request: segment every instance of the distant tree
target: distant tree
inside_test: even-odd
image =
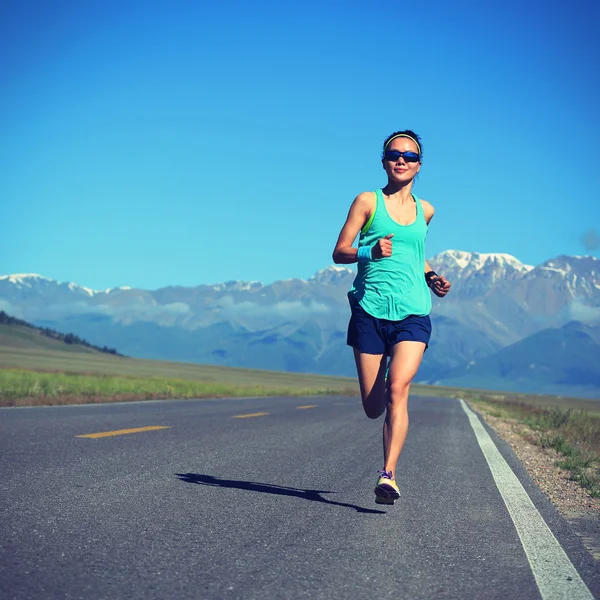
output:
[[[106,346],[102,347],[91,344],[86,340],[72,333],[64,334],[48,327],[37,327],[23,320],[10,316],[4,311],[0,309],[0,324],[18,325],[32,329],[37,330],[40,334],[53,339],[60,340],[67,344],[72,344],[81,345],[102,352],[113,354],[119,356],[124,356],[115,349]]]

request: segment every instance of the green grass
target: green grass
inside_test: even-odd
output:
[[[306,395],[327,390],[342,395],[355,395],[359,393],[356,378],[293,373],[152,360],[142,360],[89,351],[78,352],[56,345],[52,348],[32,346],[28,347],[3,346],[0,339],[0,370],[8,368],[39,372],[74,373],[88,375],[121,377],[139,379],[188,380],[200,382],[205,385],[212,384],[225,384],[238,388],[254,388],[258,386],[261,390],[302,390]],[[591,412],[600,412],[600,402],[587,399],[565,398],[556,396],[493,392],[481,390],[470,390],[448,387],[413,384],[411,391],[413,396],[426,395],[451,398],[463,397],[466,401],[473,396],[492,399],[500,399],[533,406],[582,409]],[[0,380],[0,395],[3,388]]]
[[[0,406],[42,405],[158,398],[188,398],[327,394],[358,395],[358,385],[355,378],[350,378],[245,369],[163,361],[133,359],[95,351],[80,345],[70,345],[41,335],[36,330],[12,325],[0,327]]]
[[[92,375],[76,373],[56,373],[38,372],[14,369],[0,369],[0,406],[17,406],[48,405],[141,399],[174,398],[216,398],[223,397],[327,395],[345,394],[355,392],[339,385],[318,387],[302,387],[294,377],[294,384],[286,385],[270,386],[258,383],[234,384],[223,382],[190,380],[171,378],[146,378],[104,375]]]
[[[546,407],[503,399],[494,399],[472,396],[468,401],[483,412],[501,418],[512,418],[525,425],[534,433],[527,438],[534,443],[543,447],[555,449],[561,456],[556,465],[570,472],[570,478],[589,491],[590,495],[600,498],[600,414],[570,407]]]
[[[0,346],[0,367],[36,371],[77,373],[92,375],[106,375],[143,378],[184,379],[247,386],[259,385],[267,387],[307,387],[317,389],[331,386],[340,390],[349,388],[358,391],[356,378],[290,373],[272,371],[164,361],[135,359],[100,353],[72,353],[64,351],[49,351],[42,349],[4,348]]]

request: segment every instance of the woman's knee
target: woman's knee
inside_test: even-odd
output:
[[[376,419],[384,413],[386,405],[385,396],[385,390],[384,386],[374,386],[371,390],[369,394],[362,394],[362,403],[364,411],[368,418],[372,419]]]
[[[383,401],[378,405],[370,405],[363,402],[363,408],[365,413],[368,418],[373,419],[377,419],[383,414],[385,410],[385,405]]]
[[[411,381],[397,380],[389,382],[389,395],[388,402],[396,403],[400,402],[404,402],[408,397]]]

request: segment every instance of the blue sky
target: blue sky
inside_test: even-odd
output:
[[[427,242],[427,257],[446,249],[508,253],[531,265],[562,254],[599,255],[600,207],[600,120],[597,107],[600,6],[597,2],[458,2],[384,3],[352,2],[144,2],[80,1],[12,2],[0,4],[0,198],[4,223],[0,240],[0,274],[32,272],[98,289],[123,285],[153,289],[168,285],[193,285],[237,279],[270,281],[295,277],[306,278],[331,263],[331,252],[353,197],[386,184],[380,160],[381,143],[390,132],[410,127],[423,137],[423,168],[413,191],[436,207]]]

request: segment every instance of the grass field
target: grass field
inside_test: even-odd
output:
[[[96,401],[139,398],[176,397],[175,389],[181,393],[180,397],[209,397],[255,395],[297,395],[330,394],[358,395],[357,379],[318,375],[280,372],[128,358],[90,351],[86,348],[79,352],[72,348],[63,349],[62,345],[44,346],[26,345],[19,347],[4,346],[0,342],[0,405],[7,406],[76,402],[79,395],[81,401]],[[469,400],[473,398],[550,408],[582,410],[600,414],[600,401],[554,396],[496,392],[414,384],[411,389],[412,395],[431,395]]]
[[[336,381],[331,382],[321,381],[322,386],[318,387],[308,377],[305,382],[296,377],[290,377],[290,381],[282,379],[275,384],[262,381],[260,377],[248,378],[246,383],[231,384],[226,381],[206,381],[190,379],[151,377],[139,377],[108,375],[93,375],[69,372],[57,372],[53,373],[1,368],[0,373],[0,406],[17,406],[48,405],[141,399],[176,398],[206,398],[264,396],[293,396],[335,394],[354,394],[356,390],[344,386],[344,382]]]
[[[240,388],[270,390],[301,390],[310,393],[341,393],[358,394],[357,379],[349,378],[255,370],[163,361],[143,360],[121,357],[100,353],[78,353],[30,348],[12,348],[0,347],[0,395],[6,395],[5,381],[9,380],[15,382],[14,369],[30,375],[22,374],[19,380],[25,384],[44,374],[46,381],[57,380],[67,373],[70,378],[60,381],[65,393],[77,393],[80,377],[85,376],[106,382],[111,379],[119,380],[123,386],[122,392],[132,393],[129,381],[185,381],[198,383],[197,391],[204,386],[222,386],[228,389]],[[120,387],[112,387],[112,393],[118,393]]]
[[[358,395],[357,379],[349,378],[255,370],[162,361],[141,360],[88,351],[87,347],[81,351],[52,344],[53,340],[44,339],[41,346],[31,345],[26,338],[20,347],[0,346],[0,406],[46,405],[140,399],[226,397],[288,395]]]

